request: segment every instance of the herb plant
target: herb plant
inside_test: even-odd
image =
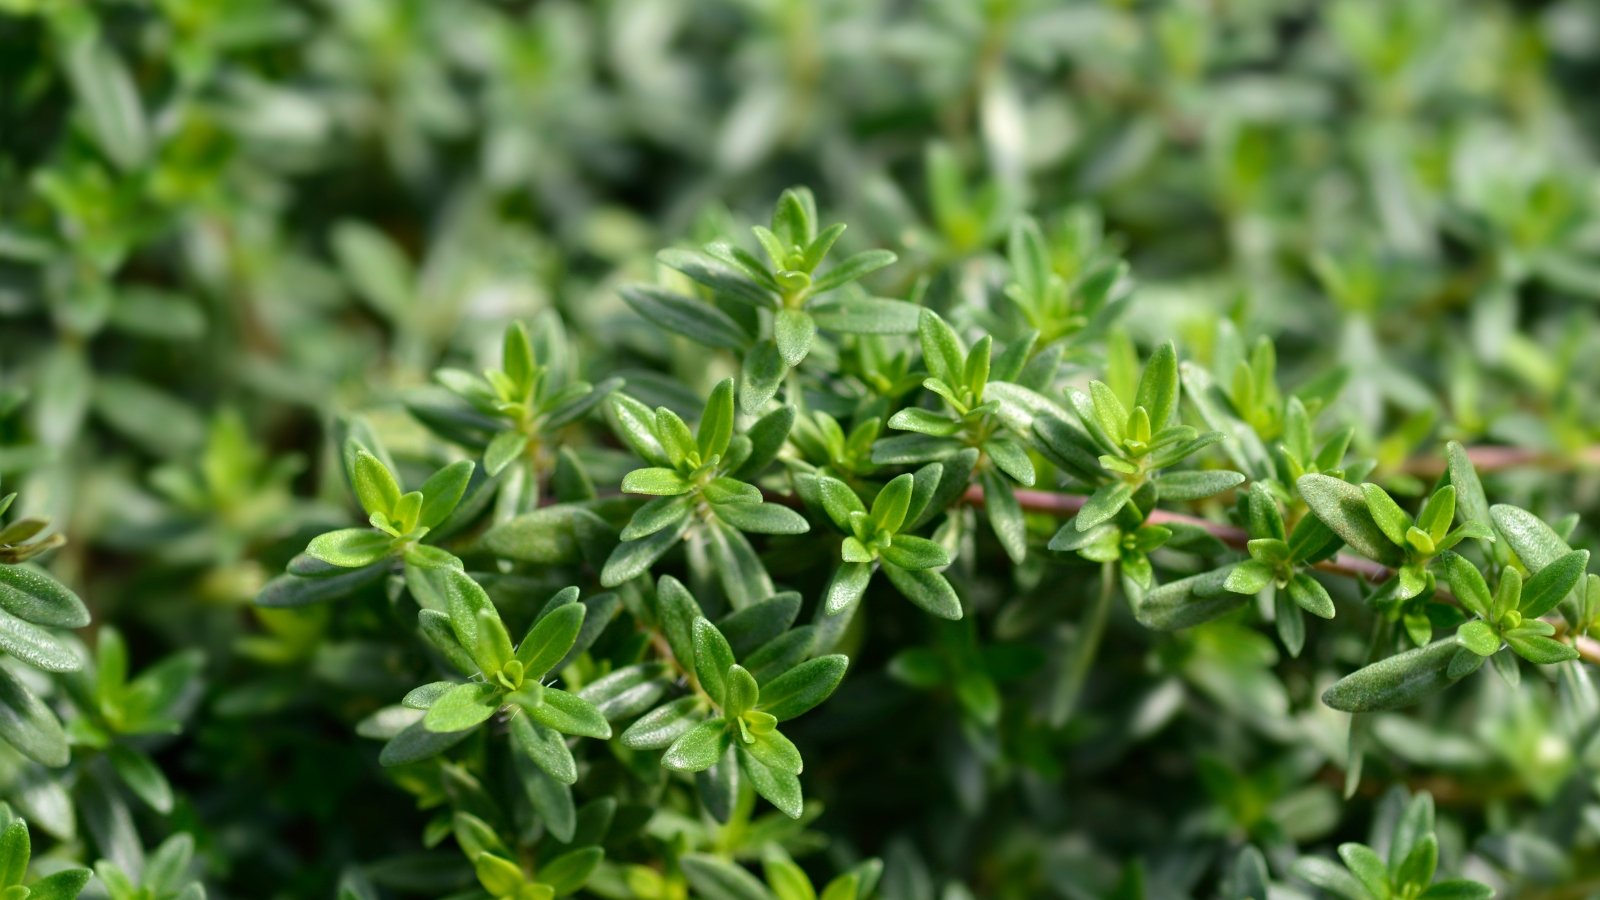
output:
[[[0,2],[0,900],[271,898],[506,900],[923,900],[1183,897],[1378,900],[1591,896],[1600,884],[1600,573],[1591,573],[1600,450],[1600,176],[1594,144],[1600,10],[1585,2],[1444,4],[1429,0],[891,3],[730,2]]]

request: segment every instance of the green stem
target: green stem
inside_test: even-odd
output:
[[[1061,677],[1051,702],[1050,724],[1057,728],[1064,726],[1072,715],[1092,665],[1104,632],[1112,601],[1116,593],[1118,579],[1116,562],[1105,562],[1101,568],[1101,589],[1080,626],[1071,656],[1064,664]]]

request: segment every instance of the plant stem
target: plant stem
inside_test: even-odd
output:
[[[1184,514],[1157,509],[1151,512],[1147,520],[1150,524],[1185,524],[1203,529],[1225,544],[1236,549],[1244,549],[1248,541],[1247,532],[1235,526]],[[1396,575],[1393,570],[1379,563],[1348,553],[1339,553],[1334,557],[1316,564],[1316,570],[1346,577],[1353,577],[1375,584],[1383,583]],[[1087,495],[1063,494],[1032,490],[1015,490],[1016,498],[1024,510],[1059,515],[1074,515],[1088,499]],[[1576,635],[1573,642],[1583,659],[1600,666],[1600,642],[1583,635]],[[964,494],[964,502],[981,506],[984,501],[982,486],[974,485]],[[1436,595],[1450,602],[1455,602],[1453,595],[1440,587]]]
[[[1049,720],[1053,728],[1061,728],[1070,718],[1090,670],[1103,635],[1118,581],[1117,563],[1112,562],[1102,563],[1100,591],[1087,611],[1078,631],[1070,658],[1064,661],[1062,675],[1051,701]]]

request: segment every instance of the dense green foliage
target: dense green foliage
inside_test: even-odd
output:
[[[1600,576],[1588,572],[1600,489],[1600,147],[1600,8],[1583,0],[1530,4],[1429,1],[641,0],[585,3],[472,0],[0,0],[0,899],[311,898],[838,900],[1586,897],[1600,888]]]

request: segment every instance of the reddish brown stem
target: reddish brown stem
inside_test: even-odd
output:
[[[1231,548],[1244,549],[1249,539],[1245,530],[1229,524],[1216,522],[1189,515],[1157,509],[1146,520],[1153,524],[1185,524],[1203,529]],[[1316,564],[1314,568],[1327,573],[1357,578],[1376,585],[1394,577],[1394,570],[1379,563],[1348,553],[1339,553],[1335,557]],[[1085,495],[1055,493],[1025,489],[1014,491],[1020,506],[1025,510],[1063,516],[1076,514],[1088,499]],[[1573,639],[1581,657],[1593,664],[1600,665],[1600,642],[1580,634]],[[974,484],[964,495],[963,501],[980,507],[985,502],[982,487]],[[1454,597],[1441,588],[1437,593],[1441,598],[1455,603]]]

